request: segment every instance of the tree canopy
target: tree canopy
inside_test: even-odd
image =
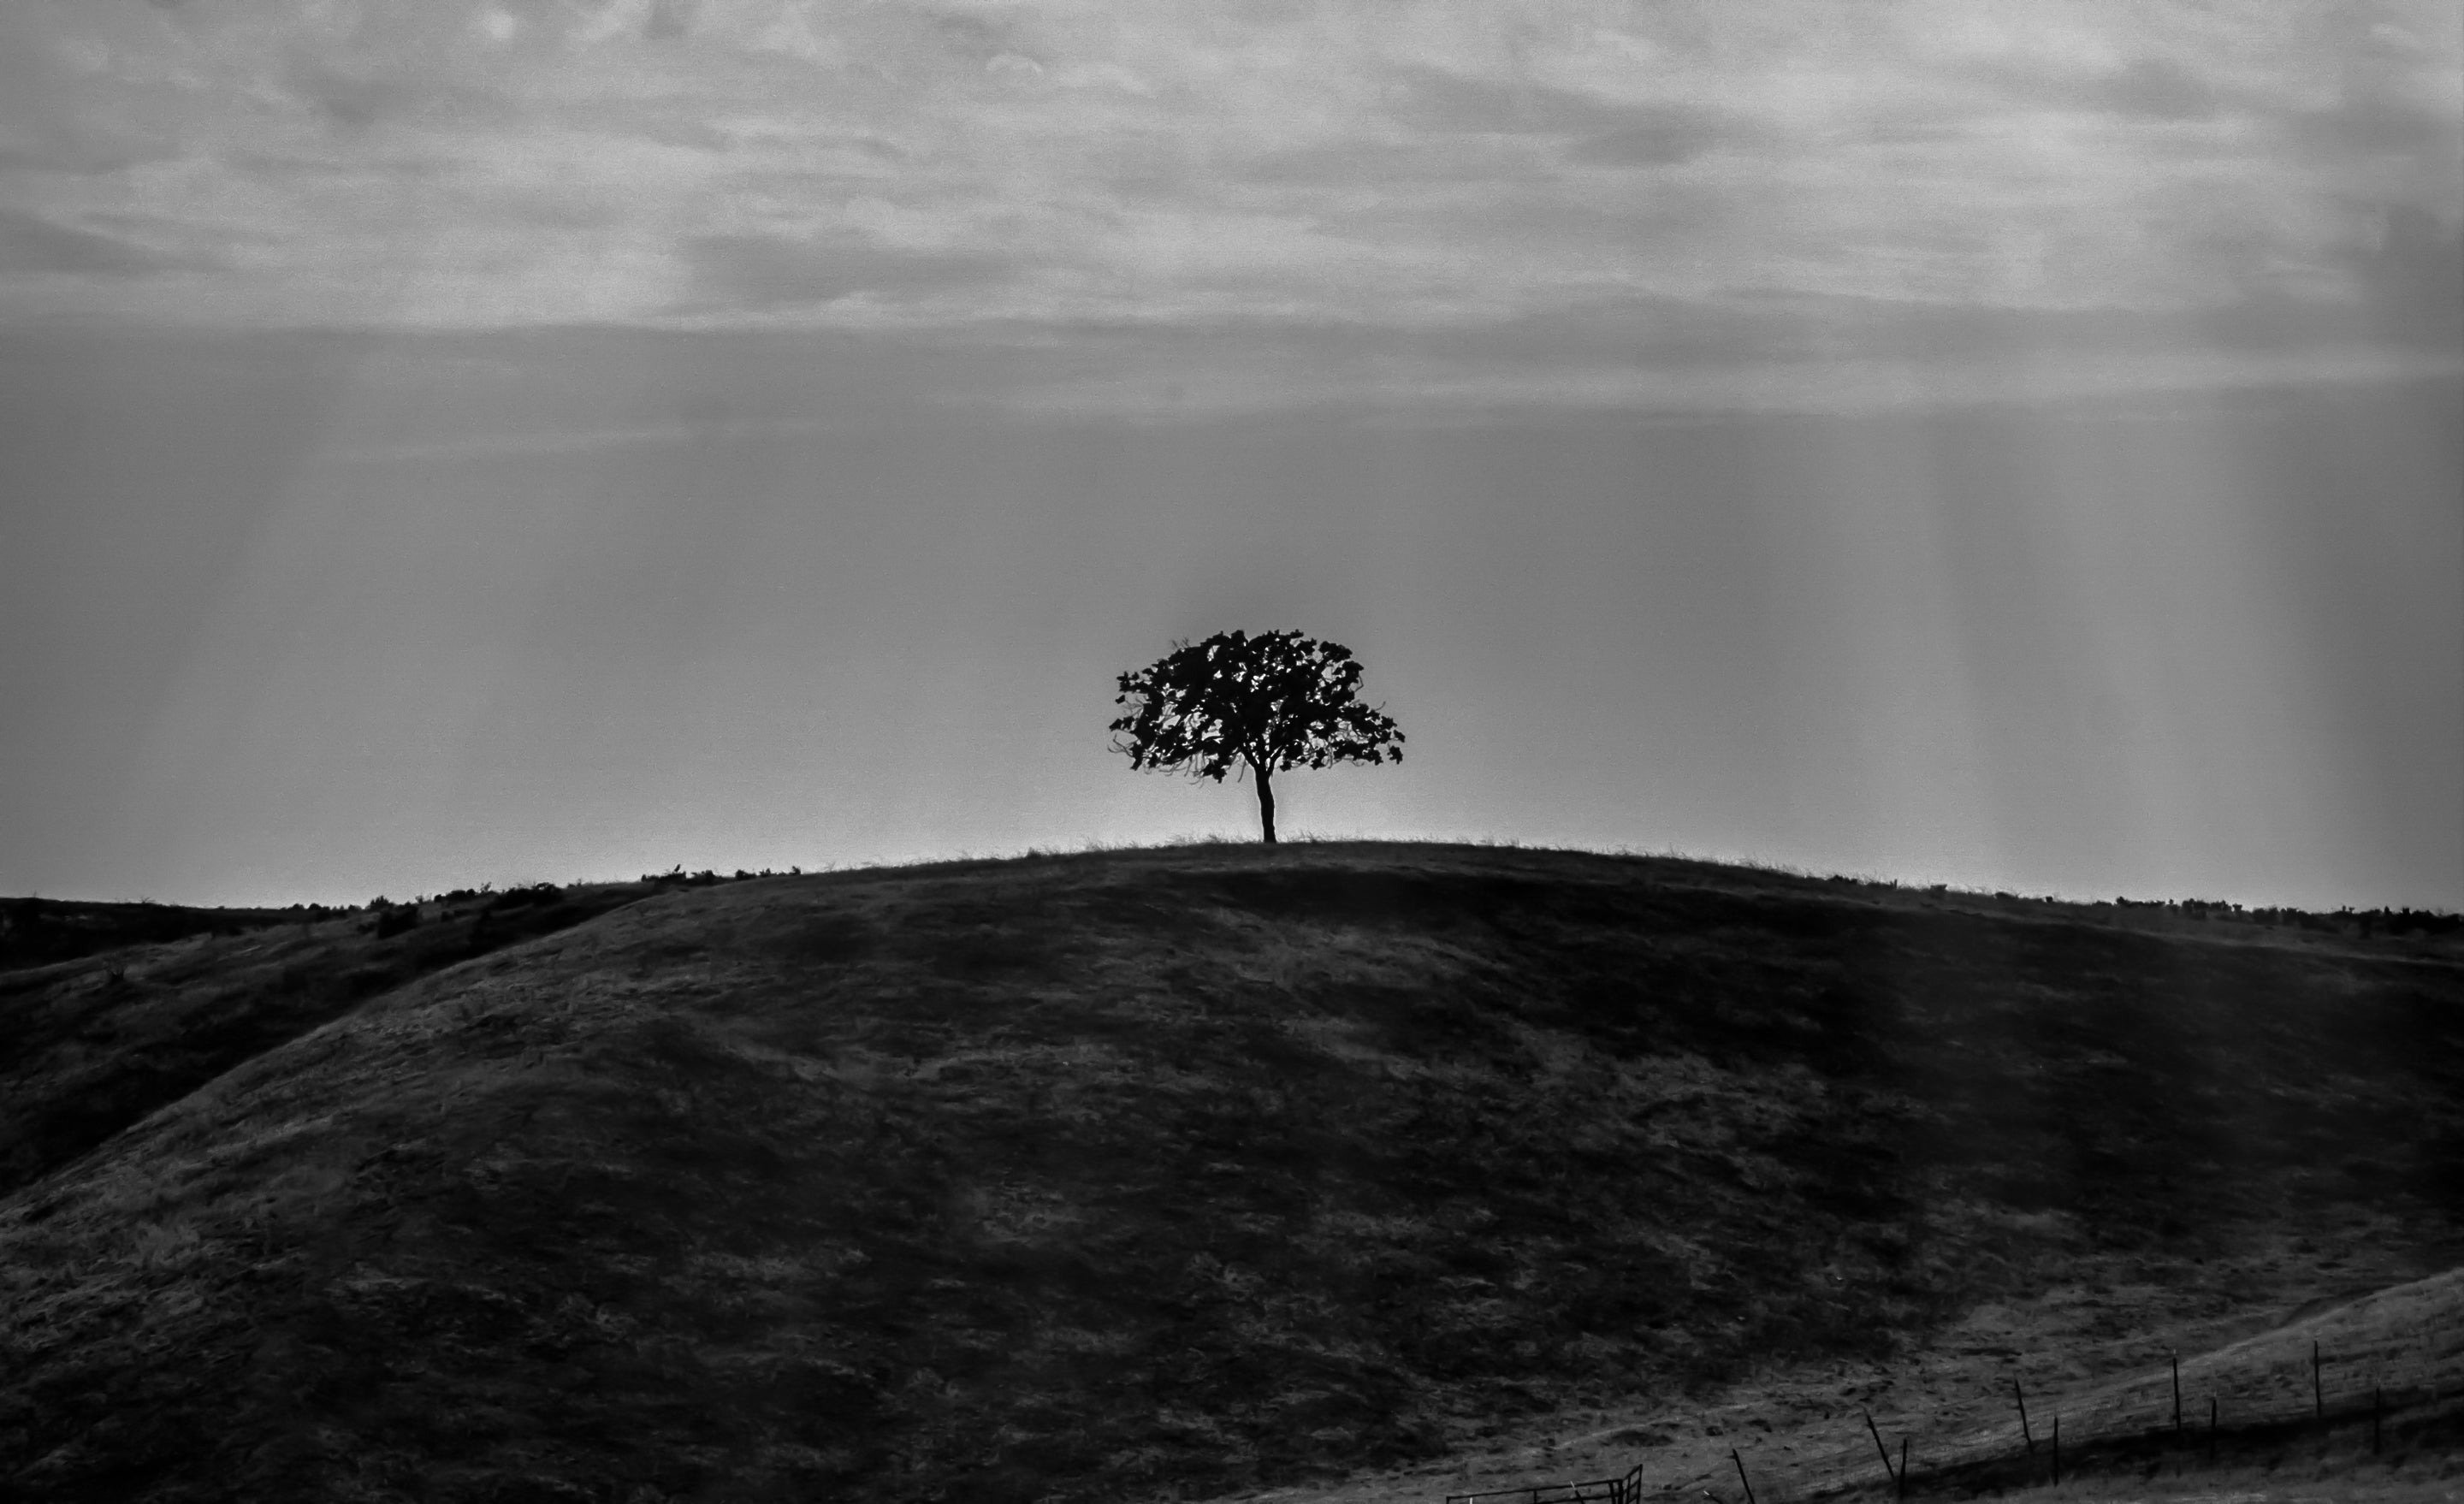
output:
[[[1336,762],[1399,763],[1404,737],[1381,707],[1365,706],[1355,697],[1363,668],[1342,645],[1312,640],[1295,631],[1265,632],[1253,637],[1238,630],[1185,644],[1144,669],[1119,675],[1117,703],[1131,708],[1111,723],[1114,749],[1129,754],[1133,769],[1187,768],[1193,776],[1220,781],[1243,764],[1256,776],[1264,841],[1276,841],[1271,775],[1296,767],[1323,768]]]

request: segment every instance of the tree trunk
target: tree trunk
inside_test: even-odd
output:
[[[1261,814],[1264,844],[1275,844],[1277,840],[1275,826],[1275,807],[1268,770],[1264,763],[1255,763],[1256,784]]]

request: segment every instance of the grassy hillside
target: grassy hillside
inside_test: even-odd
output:
[[[0,1195],[16,1190],[100,1144],[121,1129],[246,1061],[415,978],[576,923],[656,890],[645,884],[518,890],[374,910],[216,911],[161,906],[44,903],[14,927],[15,954],[0,948]]]
[[[102,1136],[29,1151],[0,1211],[0,1480],[41,1499],[1089,1499],[1198,1496],[1435,1459],[1512,1427],[1694,1394],[1775,1363],[1910,1360],[1978,1316],[2085,1283],[2228,1328],[2355,1279],[2392,1283],[2464,1261],[2464,957],[2452,942],[2233,926],[2166,934],[2127,915],[1892,890],[1674,861],[1446,847],[1307,846],[1134,852],[756,881],[655,896],[610,889],[598,918],[286,1011],[280,988],[232,984],[228,1064]],[[191,1035],[104,993],[92,973],[58,967],[0,978],[0,1037],[47,1042],[6,1057],[30,1101]],[[323,988],[330,966],[265,952],[266,935],[196,940],[183,996],[281,963]],[[171,964],[161,948],[94,960],[141,982]]]

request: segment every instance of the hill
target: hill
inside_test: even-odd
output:
[[[0,1194],[13,1191],[102,1142],[115,1133],[245,1061],[412,979],[577,923],[662,888],[659,878],[636,884],[455,894],[429,904],[350,910],[213,910],[153,905],[16,900],[11,929],[0,937]]]
[[[164,905],[149,902],[117,903],[27,897],[0,901],[0,972],[21,970],[131,946],[170,941],[197,935],[219,935],[325,917],[325,910],[212,909]]]
[[[2122,1364],[2185,1322],[2227,1342],[2307,1301],[2434,1274],[2464,1258],[2464,955],[2452,941],[2200,922],[1663,860],[1479,848],[1330,845],[1128,852],[746,881],[680,892],[632,885],[529,899],[476,954],[464,918],[381,936],[371,915],[144,946],[0,976],[12,1175],[0,1208],[0,1479],[35,1499],[1087,1499],[1199,1496],[1438,1462],[1508,1435],[1649,1404],[1715,1404],[1736,1381],[1794,1363],[1833,1372],[1921,1364],[1997,1319],[2018,1361]],[[93,1080],[122,1083],[119,1120],[44,1135]]]

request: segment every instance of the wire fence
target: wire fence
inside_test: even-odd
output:
[[[1478,1493],[1447,1495],[1446,1504],[1638,1504],[1650,1490],[1639,1466],[1620,1477],[1539,1485]]]
[[[2080,1391],[2031,1394],[2015,1377],[2000,1397],[2007,1418],[1954,1430],[1927,1426],[1923,1415],[1841,1416],[1837,1445],[1807,1450],[1800,1431],[1793,1451],[1737,1449],[1725,1486],[1705,1488],[1699,1475],[1678,1483],[1636,1468],[1620,1477],[1445,1496],[1447,1504],[1639,1504],[1679,1493],[1743,1504],[1796,1504],[1855,1493],[1961,1493],[2055,1483],[2078,1473],[2174,1463],[2184,1468],[2238,1464],[2305,1444],[2359,1456],[2464,1448],[2464,1269],[2379,1294],[2317,1317]]]

